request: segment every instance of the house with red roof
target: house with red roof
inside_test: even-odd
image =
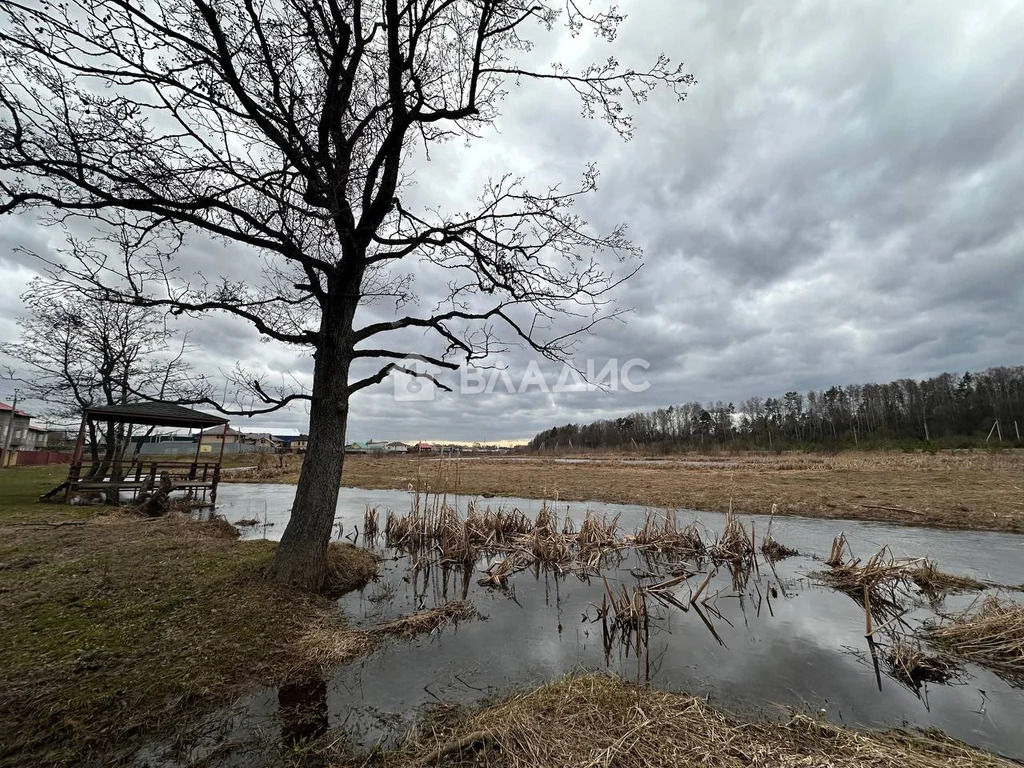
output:
[[[0,402],[0,448],[9,444],[11,449],[16,451],[27,450],[40,450],[47,447],[48,429],[31,425],[32,416],[28,413],[19,409],[15,409],[9,404]],[[12,433],[8,443],[8,432]]]

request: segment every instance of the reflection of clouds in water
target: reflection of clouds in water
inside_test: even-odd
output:
[[[654,685],[688,690],[744,710],[774,703],[825,710],[826,717],[845,724],[935,726],[963,740],[1014,755],[1024,755],[1024,692],[1012,689],[992,674],[973,668],[966,686],[929,686],[929,709],[908,690],[885,677],[878,692],[873,668],[843,648],[865,649],[862,610],[853,599],[806,580],[808,573],[825,567],[807,555],[826,555],[836,532],[845,531],[858,555],[868,555],[885,542],[899,555],[929,555],[945,570],[1021,582],[1017,565],[1023,538],[1002,534],[908,528],[850,521],[777,518],[771,526],[775,538],[805,555],[777,563],[775,573],[762,566],[760,589],[763,597],[771,583],[778,585],[779,596],[757,610],[758,595],[752,579],[741,601],[732,596],[731,577],[724,571],[715,576],[707,593],[722,592],[713,604],[725,619],[707,613],[727,647],[721,647],[695,614],[649,602],[655,616],[649,645]],[[515,598],[477,586],[480,568],[471,577],[469,596],[486,620],[470,621],[412,641],[394,641],[366,659],[341,669],[327,687],[332,725],[359,725],[368,744],[389,730],[377,716],[381,710],[407,722],[417,707],[440,698],[474,702],[495,689],[539,683],[576,668],[603,669],[605,664],[600,623],[583,623],[583,613],[594,619],[604,588],[600,578],[585,583],[571,575],[558,580],[524,571],[511,577]],[[358,592],[339,602],[356,621],[389,618],[462,597],[463,574],[450,570],[446,593],[444,571],[432,567],[426,589],[421,576],[412,579],[406,558],[386,562],[383,578],[395,586],[394,599],[377,604]],[[222,485],[220,511],[231,520],[253,512],[277,524],[265,531],[270,539],[282,535],[295,487],[270,485]],[[366,504],[405,513],[410,501],[406,492],[343,489],[338,516],[347,534],[361,526]],[[556,505],[561,516],[569,509],[578,521],[588,508],[600,515],[622,513],[619,527],[628,531],[642,522],[646,509],[592,502]],[[606,572],[612,584],[637,585],[629,570],[642,564],[633,553],[617,569]],[[610,670],[635,679],[638,661],[615,649]],[[542,503],[538,500],[488,499],[486,504],[518,508],[532,516]],[[721,529],[724,515],[700,512],[699,519],[712,535]],[[985,716],[975,714],[982,700],[977,688],[986,690],[990,699]],[[755,520],[759,538],[767,530],[767,518]],[[915,622],[931,614],[925,607],[911,615]],[[947,605],[958,606],[971,598],[950,598]],[[683,585],[677,593],[685,603],[690,593]]]

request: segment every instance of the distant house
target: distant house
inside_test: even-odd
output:
[[[204,430],[200,434],[200,441],[202,446],[220,446],[222,442],[226,445],[243,445],[245,437],[243,433],[226,425],[221,425]]]
[[[433,445],[423,442],[417,443],[409,449],[409,452],[414,453],[433,453],[435,449]]]
[[[259,433],[247,434],[226,425],[221,425],[201,431],[200,436],[200,453],[219,452],[223,440],[225,453],[247,453],[251,452],[264,453],[276,452],[282,444],[280,439],[268,433]]]
[[[40,450],[47,447],[48,435],[48,430],[30,425],[32,416],[21,410],[14,410],[10,404],[0,402],[0,448],[8,444],[8,431],[11,432],[9,443],[11,449],[16,451],[27,450]]]
[[[366,451],[367,453],[380,454],[385,453],[387,448],[388,443],[385,441],[376,441],[370,440],[365,445]]]
[[[356,453],[363,454],[367,453],[367,449],[365,445],[358,442],[353,442],[345,445],[345,453]]]
[[[391,454],[402,453],[408,453],[410,450],[410,445],[397,441],[391,441],[386,444],[385,449],[385,453]]]
[[[276,451],[284,446],[284,442],[280,438],[268,433],[252,433],[243,435],[243,444],[254,447],[258,451]]]
[[[273,436],[280,442],[278,449],[286,452],[299,453],[304,453],[308,445],[308,435],[277,435]]]

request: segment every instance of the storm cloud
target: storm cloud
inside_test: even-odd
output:
[[[1024,81],[1018,50],[1024,3],[992,1],[977,5],[939,2],[795,2],[782,5],[686,0],[645,0],[622,4],[628,17],[615,43],[544,35],[533,55],[571,64],[615,56],[625,64],[649,64],[661,51],[683,62],[699,81],[682,104],[663,94],[636,108],[635,138],[624,143],[606,125],[580,116],[578,105],[563,91],[540,83],[513,87],[497,128],[470,145],[449,144],[416,161],[415,199],[458,211],[468,206],[485,178],[508,171],[539,182],[577,179],[590,161],[601,169],[599,190],[583,204],[588,220],[603,227],[623,220],[644,254],[644,267],[617,292],[618,305],[633,308],[624,322],[610,321],[580,339],[573,362],[642,359],[649,363],[645,391],[550,391],[550,385],[522,393],[438,394],[429,400],[395,400],[392,381],[355,396],[349,430],[350,439],[520,440],[550,426],[694,400],[738,401],[752,395],[1021,363],[1024,335]],[[238,320],[223,316],[179,321],[193,330],[197,367],[213,377],[236,363],[307,383],[312,365],[308,355],[265,342]],[[15,338],[20,292],[38,267],[16,247],[46,252],[52,236],[29,215],[0,220],[0,340]],[[211,275],[218,269],[244,273],[248,257],[237,248],[196,240],[182,258]],[[242,428],[285,433],[306,430],[306,412],[299,407],[245,422]],[[533,356],[514,347],[503,358],[516,382]],[[422,279],[415,287],[421,307],[432,308],[443,286]],[[549,385],[559,379],[558,367],[541,361]],[[387,307],[368,307],[359,318],[387,316]]]

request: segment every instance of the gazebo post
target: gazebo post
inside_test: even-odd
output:
[[[86,426],[88,415],[87,410],[83,410],[83,414],[70,466],[68,479],[64,497],[64,503],[69,502],[73,482],[78,480],[80,474],[81,464],[81,458],[84,451],[84,443]]]
[[[193,459],[193,464],[191,470],[191,478],[194,479],[197,473],[198,461],[200,456],[202,444],[202,430],[199,430],[197,437],[197,447]]]
[[[228,428],[228,422],[222,425],[220,450],[217,463],[214,468],[213,480],[211,490],[211,509],[216,506],[217,492],[226,441],[226,435]]]

